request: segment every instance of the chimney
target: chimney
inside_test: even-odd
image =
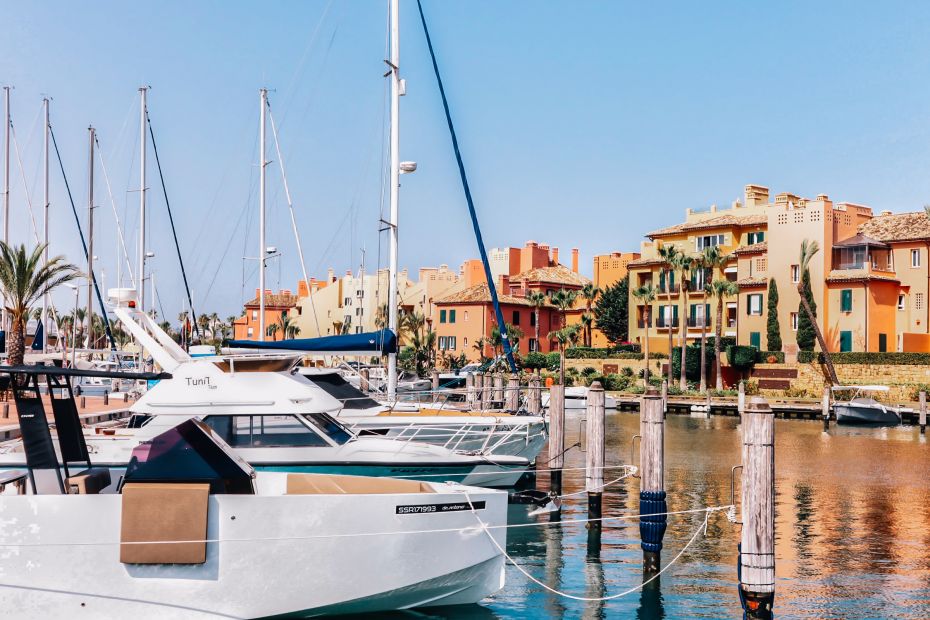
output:
[[[578,273],[579,263],[579,248],[573,248],[571,252],[572,256],[572,264],[571,269],[573,273]]]
[[[327,274],[327,281],[329,282],[333,282],[335,281],[334,272],[333,268],[329,268]]]
[[[503,274],[500,277],[499,287],[498,293],[505,295],[510,295],[511,293],[509,278],[509,275]]]
[[[758,185],[747,185],[744,192],[745,196],[745,203],[747,207],[767,204],[769,197],[769,189],[766,187]]]
[[[559,248],[557,247],[553,247],[552,250],[552,261],[554,265],[558,265],[559,263]]]
[[[892,215],[892,211],[888,210],[882,210],[880,213],[881,216],[888,216]]]
[[[262,289],[256,288],[255,291],[255,298],[258,299],[260,294],[260,290]]]

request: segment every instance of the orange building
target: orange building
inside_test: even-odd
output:
[[[603,289],[612,286],[627,276],[629,263],[640,258],[641,254],[637,252],[614,252],[610,254],[595,256],[593,260],[593,282],[596,287]]]
[[[268,288],[265,292],[265,323],[266,333],[270,325],[277,325],[278,329],[272,328],[272,335],[265,335],[265,340],[276,341],[285,339],[285,334],[281,328],[282,317],[290,316],[294,320],[302,311],[297,301],[308,295],[308,288],[305,282],[299,282],[297,296],[287,289],[274,293]],[[233,325],[235,339],[260,339],[260,323],[259,316],[260,308],[259,289],[256,289],[254,298],[244,305],[245,310],[244,315],[235,321]],[[321,286],[319,282],[310,282],[315,291]]]

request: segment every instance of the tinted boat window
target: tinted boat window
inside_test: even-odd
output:
[[[342,445],[354,438],[353,434],[331,416],[325,413],[314,413],[303,416],[312,424],[336,443]]]
[[[330,445],[316,430],[309,428],[296,417],[291,415],[278,415],[276,416],[208,416],[203,420],[231,446],[237,448],[294,447],[322,447]]]
[[[379,403],[368,397],[364,393],[347,382],[343,377],[336,373],[302,375],[307,379],[322,389],[334,398],[342,402],[345,409],[366,409],[379,406]]]

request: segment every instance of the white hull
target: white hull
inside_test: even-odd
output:
[[[208,539],[228,542],[208,542],[206,563],[197,565],[140,565],[119,563],[121,495],[4,496],[0,504],[0,519],[5,524],[0,536],[0,607],[22,619],[121,618],[253,618],[286,614],[306,617],[332,613],[372,612],[424,606],[475,603],[503,587],[503,557],[483,532],[474,527],[478,522],[470,510],[396,515],[398,505],[461,503],[467,499],[485,502],[485,508],[476,512],[486,524],[506,524],[506,493],[435,485],[436,493],[371,495],[214,495],[209,498]],[[489,530],[501,546],[506,544],[505,528]],[[259,473],[259,493],[265,481],[281,475]],[[410,533],[424,530],[455,530],[442,532]]]
[[[570,387],[565,389],[565,410],[586,410],[586,399],[588,388],[584,387]],[[616,409],[617,403],[614,397],[605,394],[605,409]],[[550,395],[548,391],[544,391],[542,397],[542,404],[544,408],[548,408]]]

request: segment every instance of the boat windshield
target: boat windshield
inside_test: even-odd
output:
[[[353,410],[366,409],[379,406],[377,402],[368,397],[364,393],[347,382],[343,377],[336,373],[326,373],[315,375],[302,375],[307,379],[322,389],[334,398],[343,404],[344,409]]]
[[[322,433],[328,436],[334,442],[339,445],[344,444],[353,439],[354,435],[334,418],[326,413],[319,412],[306,414],[303,417]]]

